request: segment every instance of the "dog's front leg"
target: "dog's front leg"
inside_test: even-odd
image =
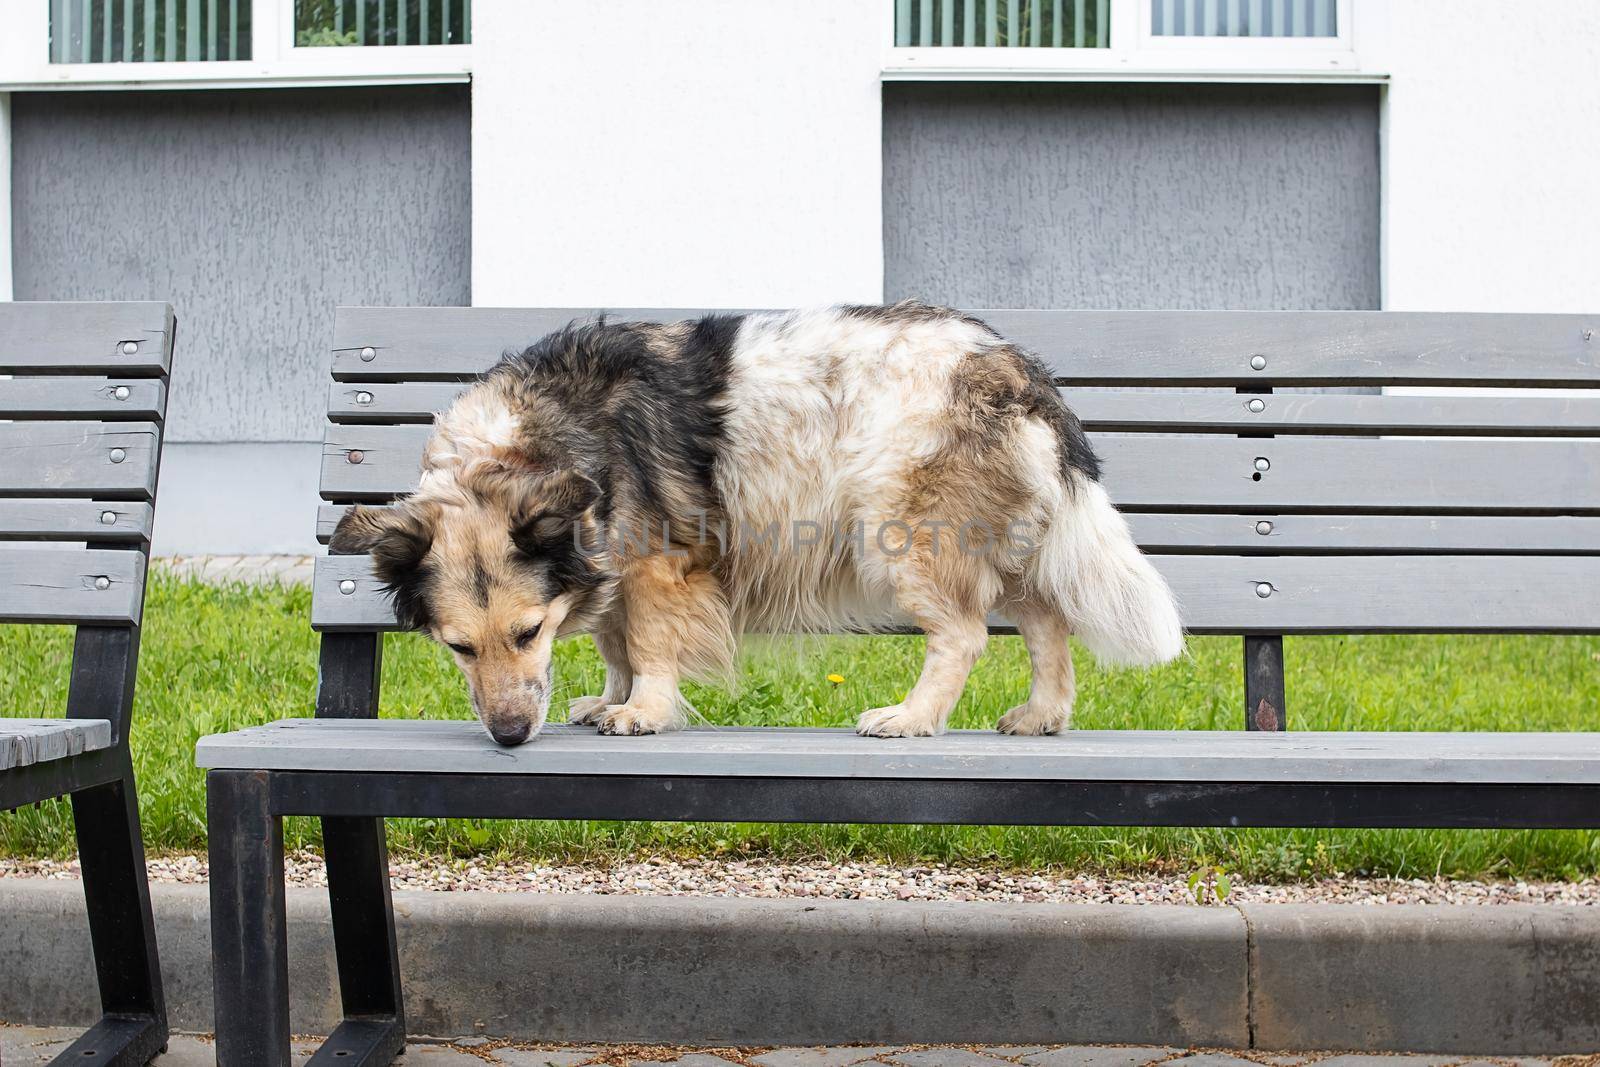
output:
[[[605,663],[606,673],[603,691],[600,696],[584,696],[572,700],[569,705],[569,722],[580,725],[600,723],[608,706],[623,704],[629,699],[632,685],[632,668],[627,652],[625,621],[619,617],[594,632],[593,639]]]
[[[715,577],[694,567],[686,556],[659,554],[630,561],[620,582],[624,601],[626,653],[632,669],[631,687],[626,701],[607,707],[599,723],[602,734],[646,734],[681,729],[686,723],[686,704],[679,692],[680,672],[684,664],[695,665],[705,658],[703,646],[728,642],[725,603]]]

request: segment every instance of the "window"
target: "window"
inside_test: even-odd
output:
[[[1109,44],[1110,0],[896,0],[895,42],[898,47],[939,47],[946,46],[1062,48],[1104,48]]]
[[[215,60],[247,60],[251,58],[251,0],[50,0],[49,59],[52,64],[82,63],[165,62]]]
[[[1334,38],[1339,34],[1336,0],[1150,0],[1152,33],[1156,36],[1220,37],[1311,37]]]
[[[295,0],[295,46],[300,47],[445,45],[470,44],[470,0]]]

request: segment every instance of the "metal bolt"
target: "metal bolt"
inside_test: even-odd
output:
[[[360,351],[360,360],[370,362],[374,360],[376,355],[375,348],[370,347],[363,347]]]
[[[104,525],[114,525],[117,517],[114,511],[107,510],[102,512],[99,517],[100,523]]]
[[[1259,535],[1264,536],[1270,535],[1274,528],[1272,521],[1262,520],[1255,523],[1255,530]]]
[[[99,576],[94,579],[94,587],[98,590],[105,590],[109,589],[111,583],[108,577],[104,576]]]
[[[1257,471],[1262,472],[1267,472],[1270,468],[1270,461],[1265,457],[1256,457],[1254,461],[1254,466]]]
[[[133,355],[137,353],[138,349],[138,342],[134,341],[124,341],[121,346],[121,352],[125,355]]]
[[[110,452],[109,459],[114,464],[120,464],[125,460],[126,456],[125,450],[121,448],[113,448]]]
[[[368,405],[373,401],[373,396],[370,392],[364,391],[359,391],[356,395],[355,399],[358,405]]]
[[[345,579],[340,582],[338,587],[341,594],[350,595],[354,593],[357,584],[353,580]]]
[[[364,452],[360,450],[351,450],[347,455],[347,459],[349,463],[359,465],[364,461]]]
[[[1265,410],[1265,401],[1260,399],[1250,399],[1247,404],[1248,410],[1254,413],[1259,413]]]
[[[1269,598],[1272,594],[1275,588],[1268,582],[1261,582],[1256,585],[1255,589],[1256,595],[1260,598]]]
[[[1251,357],[1250,362],[1251,368],[1258,371],[1264,369],[1266,365],[1266,358],[1262,355],[1258,354]]]
[[[129,388],[125,386],[116,386],[113,391],[114,398],[118,400],[125,400],[129,398],[130,394]]]

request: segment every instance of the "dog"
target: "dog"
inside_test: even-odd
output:
[[[1184,637],[1170,589],[1138,549],[1102,486],[1096,453],[1042,363],[977,319],[947,308],[908,303],[708,317],[669,324],[598,321],[575,323],[502,360],[437,416],[416,491],[388,508],[356,506],[341,517],[330,543],[336,553],[369,553],[402,626],[427,633],[450,649],[468,682],[473,708],[495,742],[513,746],[536,735],[550,712],[552,642],[566,635],[590,632],[606,665],[604,692],[572,701],[568,720],[620,736],[676,731],[687,723],[680,678],[726,678],[742,632],[876,630],[899,616],[926,633],[925,666],[903,701],[861,713],[857,732],[881,738],[941,734],[987,639],[991,610],[1012,620],[1026,642],[1032,669],[1030,697],[998,718],[1005,734],[1048,735],[1069,726],[1075,690],[1069,634],[1110,664],[1153,665],[1180,655]]]

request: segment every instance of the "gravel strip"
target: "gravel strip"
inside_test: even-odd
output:
[[[1091,875],[1050,876],[987,868],[938,865],[902,867],[868,863],[779,863],[717,859],[656,859],[610,866],[525,864],[395,857],[389,868],[396,889],[763,898],[984,901],[1195,905],[1184,877],[1108,878]],[[1281,884],[1253,884],[1234,878],[1230,903],[1474,904],[1600,905],[1600,878],[1574,882],[1486,882],[1433,879],[1400,880],[1351,877]],[[174,856],[149,860],[152,881],[196,884],[208,881],[204,857]],[[79,878],[77,861],[0,860],[0,877]],[[327,878],[321,858],[309,852],[287,856],[286,875],[291,886],[324,886]]]

